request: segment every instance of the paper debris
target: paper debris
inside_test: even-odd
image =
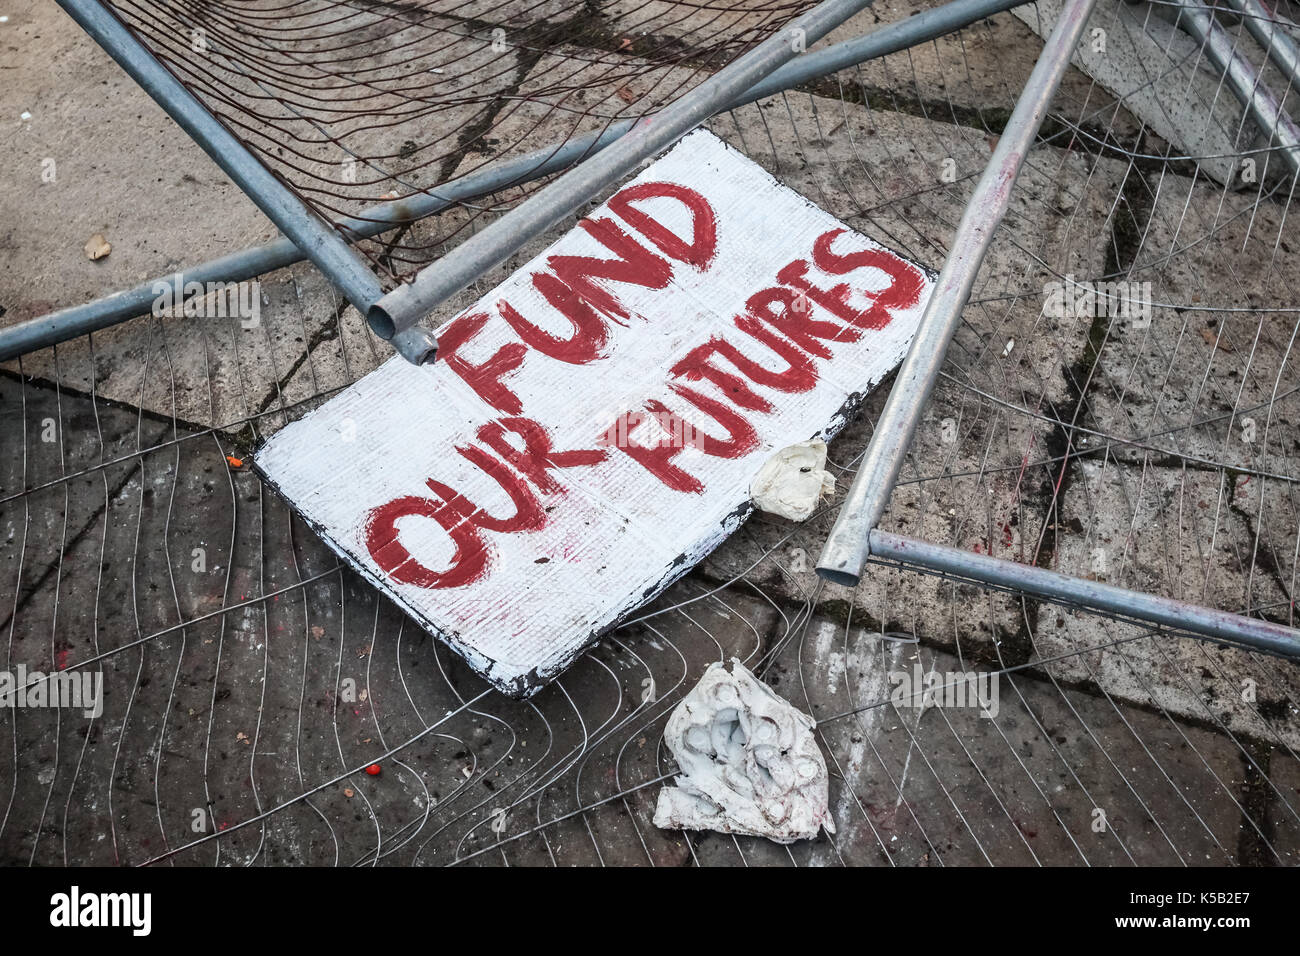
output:
[[[822,826],[831,834],[835,829],[828,808],[828,780],[825,762],[813,734],[814,720],[788,703],[733,658],[730,673],[723,662],[714,662],[670,716],[663,739],[682,771],[674,785],[661,789],[653,821],[660,828],[707,830],[764,837],[783,844],[816,837]]]
[[[106,257],[111,251],[112,247],[102,234],[96,233],[87,242],[84,247],[84,251],[88,258],[93,261]]]
[[[835,477],[825,470],[827,447],[822,440],[811,440],[788,446],[775,453],[762,467],[751,484],[751,496],[756,507],[761,510],[797,521],[807,520],[816,509],[822,496],[833,494],[835,487]]]

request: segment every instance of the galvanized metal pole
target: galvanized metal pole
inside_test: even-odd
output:
[[[1240,14],[1247,29],[1279,68],[1286,72],[1293,87],[1300,88],[1300,49],[1291,35],[1284,29],[1279,29],[1279,22],[1285,22],[1294,29],[1294,25],[1284,20],[1281,15],[1268,11],[1259,0],[1227,0],[1228,5]]]
[[[377,277],[334,228],[313,213],[190,93],[111,11],[95,0],[57,0],[60,6],[190,135],[298,248],[330,278],[341,291],[364,315],[383,292]],[[376,331],[386,338],[392,330],[381,325]]]
[[[1293,175],[1300,175],[1300,128],[1283,109],[1277,96],[1265,85],[1252,64],[1235,50],[1233,37],[1216,22],[1210,9],[1198,0],[1183,0],[1178,12],[1178,25],[1200,43],[1208,59],[1224,73],[1226,82],[1260,128],[1278,146],[1281,157]]]
[[[0,329],[0,362],[150,313],[158,285],[243,281],[303,260],[305,256],[291,240],[282,238],[145,282],[129,290]],[[548,146],[457,179],[431,190],[377,205],[341,222],[345,239],[371,238],[400,225],[432,215],[450,206],[558,172],[605,148],[635,126],[635,120],[622,120],[604,129]],[[1033,0],[954,0],[828,48],[806,54],[782,67],[722,108],[730,110],[825,75],[933,40],[985,18],[1025,4]],[[418,362],[423,356],[414,354],[407,357]]]
[[[1266,621],[1074,577],[1030,565],[1026,565],[874,529],[870,534],[870,550],[872,556],[988,585],[1031,594],[1053,602],[1149,622],[1185,632],[1300,660],[1300,630]]]
[[[883,513],[961,317],[987,249],[1007,209],[1013,185],[1078,42],[1096,0],[1067,0],[965,211],[907,357],[901,367],[862,462],[819,559],[816,571],[825,579],[847,585],[857,584],[868,553],[869,536]]]
[[[673,143],[785,63],[800,55],[803,49],[870,4],[872,0],[826,0],[657,113],[643,119],[613,145],[572,170],[421,271],[413,281],[390,292],[371,308],[372,321],[399,331],[417,326],[437,305],[569,215],[604,188],[630,173],[641,161]]]

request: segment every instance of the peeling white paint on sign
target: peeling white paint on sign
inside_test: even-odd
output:
[[[750,484],[773,452],[799,441],[833,436],[869,390],[896,366],[907,349],[934,281],[929,273],[843,226],[706,131],[692,133],[581,223],[472,307],[439,329],[437,363],[419,368],[396,357],[266,442],[254,459],[257,468],[341,556],[500,689],[514,696],[529,695],[571,663],[589,644],[707,555],[750,513]]]

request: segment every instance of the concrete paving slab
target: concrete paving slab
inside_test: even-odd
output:
[[[1177,26],[1177,9],[1169,5],[1100,4],[1090,19],[1086,36],[1073,57],[1073,63],[1172,147],[1172,155],[1191,159],[1219,183],[1243,186],[1237,154],[1266,148],[1269,140],[1249,118],[1243,118],[1243,106],[1224,83],[1222,75],[1207,58],[1199,41]],[[1241,24],[1225,23],[1225,34],[1236,51],[1247,58],[1260,73],[1261,82],[1284,98],[1293,81],[1275,69]],[[1061,0],[1047,0],[1012,12],[1040,36],[1046,36],[1060,16]]]
[[[1289,367],[1291,342],[1300,314],[1290,276],[1297,267],[1297,250],[1290,240],[1285,207],[1267,188],[1232,193],[1204,179],[1143,173],[1127,183],[1133,209],[1126,224],[1127,260],[1114,278],[1133,284],[1127,291],[1153,304],[1147,314],[1091,317],[1098,364],[1090,390],[1085,425],[1104,434],[1143,441],[1144,447],[1236,469],[1290,475],[1296,449],[1293,425],[1300,413]]]
[[[200,149],[55,4],[37,4],[10,11],[9,21],[0,26],[0,38],[12,66],[0,91],[0,105],[8,135],[8,160],[0,170],[0,188],[6,196],[6,215],[0,225],[0,240],[12,266],[0,276],[0,323],[7,325],[56,309],[86,302],[188,264],[201,262],[277,235],[273,226]],[[94,233],[102,233],[114,247],[108,257],[90,262],[82,248]],[[58,82],[51,82],[51,64],[58,64]]]
[[[989,718],[967,699],[945,699],[943,687],[955,685],[956,675],[984,671],[979,665],[917,645],[901,643],[823,619],[813,619],[801,654],[791,650],[774,669],[778,689],[801,700],[822,720],[819,730],[841,777],[832,784],[840,853],[862,854],[853,861],[927,865],[1047,862],[1223,864],[1237,854],[1241,776],[1238,748],[1224,736],[1189,728],[1115,701],[1078,693],[1048,680],[1000,674]],[[919,666],[921,674],[935,674],[938,706],[914,707],[909,684]]]
[[[983,19],[956,33],[838,75],[837,80],[857,89],[877,107],[950,121],[998,132],[1011,112],[1043,47],[1041,42],[1024,22],[1009,12]],[[1129,141],[1139,133],[1139,124],[1108,92],[1080,70],[1069,69],[1051,106],[1054,113],[1068,122],[1095,129],[1108,129],[1115,138]],[[929,7],[918,0],[883,0],[830,34],[825,43],[837,42],[904,19]],[[1029,17],[1034,15],[1032,6],[1026,8]]]

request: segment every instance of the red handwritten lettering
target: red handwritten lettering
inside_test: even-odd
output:
[[[522,413],[522,404],[518,396],[501,381],[520,366],[528,349],[521,343],[509,343],[501,347],[484,363],[474,364],[467,361],[458,354],[460,348],[483,328],[489,317],[485,313],[463,315],[439,330],[438,339],[439,350],[438,357],[479,395],[485,402],[502,411],[512,414]]]
[[[813,261],[822,270],[833,275],[843,275],[856,269],[867,268],[879,269],[891,278],[891,286],[876,296],[872,306],[863,313],[859,326],[865,328],[878,329],[889,323],[892,317],[889,313],[894,310],[910,308],[917,304],[924,284],[924,277],[920,269],[887,250],[875,248],[838,255],[831,250],[831,242],[846,229],[836,229],[823,234],[815,241]]]
[[[425,484],[466,520],[486,530],[506,533],[537,530],[544,526],[546,515],[537,497],[524,481],[497,458],[474,446],[458,447],[457,452],[481,469],[499,485],[515,505],[515,514],[506,518],[494,517],[476,505],[461,493],[434,479],[429,479]]]
[[[543,427],[534,421],[524,418],[508,418],[481,426],[477,432],[478,437],[543,492],[556,493],[562,489],[548,470],[596,464],[606,459],[608,451],[602,448],[586,450],[556,451],[552,449],[550,436]],[[506,430],[513,432],[523,440],[524,446],[521,450],[506,439]]]
[[[716,217],[710,203],[699,193],[682,185],[666,182],[649,182],[626,187],[608,201],[607,206],[621,217],[666,255],[702,270],[708,268],[717,251]],[[692,240],[689,244],[644,212],[631,205],[636,201],[657,197],[670,197],[683,203],[692,213]]]
[[[578,225],[620,258],[607,260],[587,256],[553,255],[548,257],[547,263],[557,277],[583,300],[611,318],[629,319],[629,312],[619,299],[591,280],[599,278],[658,290],[665,288],[671,279],[672,269],[666,260],[648,251],[611,220],[603,219],[581,220]]]
[[[717,254],[717,222],[712,208],[698,192],[672,183],[645,183],[626,188],[610,200],[608,206],[667,259],[640,245],[611,219],[585,220],[579,225],[616,256],[610,259],[571,255],[549,255],[546,270],[532,276],[533,287],[572,326],[569,335],[555,335],[538,326],[505,301],[497,303],[501,315],[522,341],[502,346],[483,363],[468,362],[459,351],[482,330],[489,317],[479,312],[461,317],[440,333],[441,359],[485,401],[509,415],[478,427],[478,445],[456,447],[458,453],[497,483],[514,506],[514,514],[499,517],[434,477],[425,482],[435,497],[403,496],[369,512],[362,527],[365,545],[380,568],[397,582],[428,588],[458,587],[474,582],[489,571],[494,554],[484,532],[507,534],[542,530],[550,518],[539,496],[565,493],[556,470],[601,464],[615,448],[638,463],[666,486],[682,493],[701,494],[706,486],[679,458],[689,447],[716,458],[738,459],[758,448],[758,431],[745,413],[770,414],[774,405],[758,389],[794,394],[812,390],[820,379],[818,361],[832,358],[829,342],[858,342],[864,331],[884,328],[895,310],[914,307],[925,284],[922,271],[882,248],[836,252],[833,243],[846,229],[829,230],[816,238],[810,259],[795,259],[777,271],[777,285],[753,293],[733,321],[738,332],[767,348],[779,367],[758,361],[725,335],[713,335],[670,366],[668,389],[718,426],[712,435],[651,397],[641,411],[624,413],[590,449],[555,450],[546,427],[522,414],[522,401],[505,383],[531,349],[570,364],[585,364],[604,356],[612,324],[634,317],[608,282],[663,290],[673,278],[669,259],[705,270]],[[444,530],[455,550],[449,568],[426,568],[401,542],[396,523],[407,518],[432,519]],[[678,200],[691,214],[691,238],[680,237],[635,205],[654,198]],[[884,273],[890,285],[875,294],[848,280],[822,285],[808,277],[812,266],[833,280],[866,269]],[[684,383],[705,381],[717,387],[725,398],[714,398]],[[833,319],[811,317],[814,303]],[[863,308],[851,303],[855,292],[870,303]]]
[[[436,500],[417,496],[403,496],[371,510],[364,521],[363,536],[368,552],[381,570],[398,583],[427,588],[446,588],[462,586],[479,579],[489,568],[489,552],[476,525],[464,519],[457,508]],[[407,517],[433,518],[446,531],[456,550],[449,568],[444,571],[435,571],[421,564],[402,543],[397,528],[397,521]]]
[[[691,381],[706,379],[719,386],[731,401],[742,408],[768,413],[772,407],[770,403],[758,395],[737,375],[711,364],[711,359],[716,355],[728,360],[737,366],[748,361],[732,344],[715,335],[704,344],[696,347],[670,369],[670,374]]]
[[[671,277],[671,268],[667,261],[646,250],[609,219],[582,220],[579,225],[618,255],[619,259],[600,259],[588,256],[552,255],[546,261],[554,273],[538,273],[533,276],[533,285],[546,301],[568,320],[573,332],[567,337],[553,335],[527,319],[505,300],[498,302],[498,311],[524,343],[549,357],[571,364],[586,364],[603,356],[608,338],[607,317],[613,320],[628,319],[629,311],[613,293],[592,281],[598,278],[657,289],[666,287]]]
[[[515,506],[515,514],[504,518],[493,516],[457,490],[432,478],[425,482],[437,498],[406,495],[371,510],[363,521],[362,538],[374,562],[396,582],[427,588],[448,588],[468,585],[481,578],[490,568],[493,551],[480,532],[514,533],[541,530],[549,519],[529,481],[543,492],[558,493],[564,491],[547,470],[593,464],[603,461],[609,452],[603,449],[557,452],[552,449],[550,437],[543,427],[530,419],[514,417],[488,423],[478,428],[477,437],[499,454],[500,460],[475,446],[456,447],[460,454],[497,482]],[[448,568],[439,572],[422,564],[401,541],[396,522],[407,517],[431,518],[444,529],[456,550]],[[511,431],[524,441],[522,450],[511,444],[505,436]]]
[[[811,355],[825,359],[831,358],[831,351],[822,343],[827,341],[854,342],[861,336],[857,331],[831,322],[812,318],[810,309],[798,293],[788,288],[778,286],[763,290],[751,296],[745,305],[749,314],[775,328]]]
[[[714,438],[689,420],[687,425],[695,436],[694,447],[713,457],[740,458],[758,446],[757,431],[747,419],[722,402],[710,398],[686,386],[674,383],[670,389],[713,418],[726,432],[726,438]],[[683,446],[670,444],[639,445],[628,441],[618,447],[671,488],[678,491],[698,494],[704,491],[704,484],[673,461],[684,450]],[[629,435],[645,418],[661,419],[672,414],[662,402],[651,398],[644,406],[652,415],[636,419],[628,429]]]
[[[765,345],[785,361],[787,368],[783,371],[777,372],[742,355],[732,361],[755,383],[788,393],[799,393],[811,390],[817,383],[819,376],[816,366],[807,355],[788,340],[772,332],[751,316],[735,317],[734,323],[738,329]]]
[[[778,272],[778,280],[801,291],[842,320],[857,328],[878,331],[890,322],[892,309],[911,307],[918,300],[923,281],[920,271],[893,254],[881,249],[866,249],[842,255],[834,253],[831,247],[833,239],[847,230],[842,228],[825,232],[815,240],[813,262],[821,269],[831,275],[843,275],[862,268],[876,268],[891,278],[890,287],[875,296],[870,307],[859,310],[849,305],[850,285],[842,282],[827,290],[814,284],[807,278],[808,263],[804,260],[794,260]]]

